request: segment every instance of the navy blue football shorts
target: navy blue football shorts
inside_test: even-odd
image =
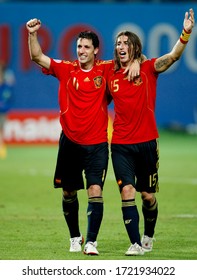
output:
[[[111,154],[113,167],[116,180],[121,191],[124,186],[130,184],[134,186],[138,192],[144,191],[150,193],[154,193],[159,191],[158,177],[159,159],[159,155],[158,140],[152,140],[150,141],[141,143],[133,144],[111,144]]]
[[[92,145],[83,145],[77,144],[68,139],[62,131],[59,141],[59,147],[54,177],[54,188],[61,188],[66,191],[72,191],[82,189],[84,189],[84,177],[86,181],[86,189],[90,186],[95,184],[99,185],[102,190],[105,181],[108,165],[109,154],[108,143],[106,142],[98,144]]]

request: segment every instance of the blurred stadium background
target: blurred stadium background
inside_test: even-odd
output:
[[[143,43],[143,52],[148,57],[159,56],[170,51],[181,33],[184,14],[191,6],[197,14],[197,1],[160,1],[156,0],[148,1],[114,1],[110,0],[86,1],[25,1],[0,1],[0,59],[5,61],[7,65],[13,72],[15,76],[14,99],[5,131],[5,138],[8,143],[56,143],[59,136],[58,107],[57,93],[58,83],[55,78],[42,75],[39,68],[30,61],[27,42],[26,22],[30,19],[36,17],[42,20],[42,28],[39,34],[43,51],[48,55],[54,58],[63,58],[67,60],[75,59],[75,37],[82,29],[93,29],[100,36],[101,46],[99,58],[110,60],[113,56],[114,35],[121,29],[130,29],[139,35]],[[158,82],[158,91],[156,115],[159,127],[186,131],[197,135],[197,27],[195,27],[189,43],[180,61],[168,71],[160,76]],[[113,103],[110,107],[110,123],[113,117]]]

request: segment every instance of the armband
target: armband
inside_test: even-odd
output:
[[[184,29],[183,28],[180,38],[181,43],[186,44],[188,43],[191,33],[191,31],[187,31]]]

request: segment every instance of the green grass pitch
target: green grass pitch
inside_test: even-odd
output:
[[[98,244],[99,256],[86,256],[82,253],[69,253],[69,234],[62,214],[61,203],[61,190],[53,189],[52,183],[57,151],[57,146],[9,146],[7,159],[0,160],[0,239],[1,246],[0,255],[1,260],[88,260],[92,259],[107,260],[141,259],[146,260],[197,260],[197,136],[160,131],[160,167],[159,171],[160,181],[160,191],[157,195],[159,206],[159,214],[155,236],[156,240],[153,251],[142,256],[134,257],[126,257],[124,253],[130,245],[122,220],[120,197],[113,173],[110,160],[109,169],[104,190],[104,216],[98,238]],[[80,208],[80,223],[81,231],[85,237],[87,221],[86,216],[87,198],[86,191],[81,190],[79,194]],[[140,218],[140,231],[142,235],[143,221],[141,211],[141,201],[138,193],[137,202]]]

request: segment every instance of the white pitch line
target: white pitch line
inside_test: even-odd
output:
[[[184,184],[197,185],[197,178],[186,178],[170,177],[172,178],[168,177],[159,177],[159,181],[164,182],[172,182],[182,184]]]
[[[197,214],[179,214],[172,217],[181,218],[197,218]]]

